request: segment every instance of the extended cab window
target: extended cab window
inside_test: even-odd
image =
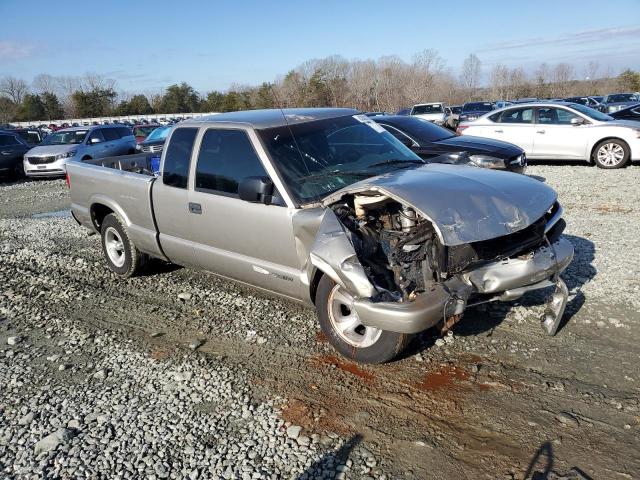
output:
[[[190,162],[194,142],[198,129],[196,128],[178,128],[172,135],[165,155],[162,178],[165,185],[181,188],[187,188]]]
[[[236,195],[238,191],[238,185],[245,178],[251,176],[268,176],[265,171],[246,133],[240,130],[209,129],[205,133],[202,140],[196,168],[195,185],[196,189],[213,191]]]

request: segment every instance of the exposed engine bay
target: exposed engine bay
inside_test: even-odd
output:
[[[419,294],[431,289],[435,285],[483,264],[530,252],[546,243],[545,230],[548,220],[559,207],[556,203],[544,216],[525,229],[499,238],[461,245],[447,246],[442,244],[431,222],[421,217],[413,208],[377,192],[345,195],[330,207],[350,234],[355,252],[369,279],[381,293],[377,301],[411,301]],[[547,235],[554,242],[565,228],[562,220]]]

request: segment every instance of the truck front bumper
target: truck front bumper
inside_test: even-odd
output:
[[[556,285],[556,289],[551,296],[543,321],[543,325],[549,334],[555,334],[567,300],[567,290],[559,275],[571,262],[574,252],[572,244],[561,236],[555,243],[541,247],[525,255],[487,264],[437,285],[430,291],[420,294],[411,302],[375,302],[367,298],[356,298],[353,305],[362,324],[384,330],[410,334],[425,330],[435,325],[443,319],[463,312],[472,296],[476,293],[480,298],[475,304],[493,301],[507,301],[516,299],[527,292]]]

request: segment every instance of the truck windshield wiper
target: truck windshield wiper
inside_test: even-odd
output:
[[[392,159],[382,162],[378,162],[370,165],[366,168],[371,168],[388,165],[399,164],[425,164],[425,162],[421,160],[403,159]]]
[[[353,171],[347,171],[333,170],[335,171],[322,172],[298,178],[298,181],[305,182],[313,180],[341,176],[346,176],[359,177],[366,178],[371,176],[371,173],[367,172]]]

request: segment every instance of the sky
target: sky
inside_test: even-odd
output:
[[[436,49],[453,73],[457,74],[466,56],[473,53],[481,59],[485,79],[493,65],[501,63],[511,67],[522,66],[528,73],[541,63],[570,62],[581,77],[589,60],[598,60],[602,73],[609,69],[615,75],[625,68],[640,70],[640,0],[556,0],[516,1],[469,0],[441,1],[317,0],[309,2],[276,0],[266,1],[119,0],[101,1],[0,0],[0,77],[10,75],[30,81],[39,73],[79,76],[87,72],[98,73],[117,80],[117,90],[135,92],[156,92],[173,83],[186,81],[199,91],[225,90],[233,84],[254,85],[270,81],[310,59],[338,55],[348,59],[374,59],[388,55],[397,55],[408,62],[415,53],[425,49]]]

